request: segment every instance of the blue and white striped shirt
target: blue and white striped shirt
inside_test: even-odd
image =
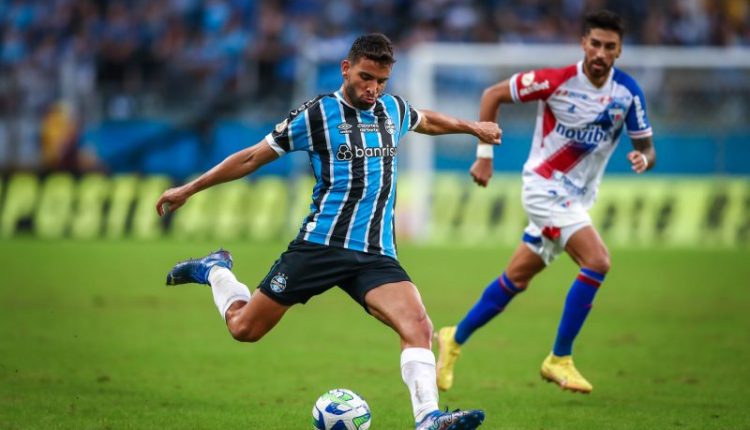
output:
[[[318,244],[396,257],[394,208],[396,199],[397,159],[398,144],[408,131],[413,129],[420,123],[421,115],[399,96],[383,94],[370,110],[360,110],[347,103],[339,90],[335,94],[321,95],[306,102],[293,111],[266,137],[266,141],[280,156],[292,151],[307,151],[316,181],[313,191],[310,212],[302,224],[298,238]]]

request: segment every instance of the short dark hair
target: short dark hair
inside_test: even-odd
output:
[[[584,18],[583,25],[583,35],[585,36],[589,34],[592,29],[602,29],[616,32],[620,37],[622,39],[625,32],[625,26],[621,17],[614,12],[603,9],[587,13]]]
[[[367,58],[383,65],[391,65],[396,61],[393,55],[393,47],[392,43],[388,37],[381,33],[371,33],[357,38],[353,43],[348,54],[347,58],[353,65],[363,57]]]

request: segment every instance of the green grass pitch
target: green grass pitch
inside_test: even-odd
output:
[[[217,313],[206,287],[194,285],[171,288],[163,287],[165,274],[176,260],[212,251],[216,244],[185,242],[84,242],[13,239],[0,243],[0,429],[309,429],[313,402],[323,391],[337,387],[353,388],[371,404],[374,430],[413,429],[408,393],[399,376],[399,343],[395,334],[366,314],[342,292],[335,290],[291,310],[271,334],[255,345],[233,342]],[[488,417],[482,429],[750,429],[750,252],[746,250],[700,252],[696,250],[614,250],[613,268],[597,298],[594,309],[575,347],[577,365],[596,387],[590,396],[563,392],[539,379],[539,365],[551,347],[564,297],[577,268],[565,257],[554,264],[500,316],[469,340],[458,363],[455,388],[441,397],[441,406],[485,409]],[[486,283],[502,269],[512,249],[474,248],[451,249],[403,246],[400,258],[420,289],[435,327],[455,323],[476,299]],[[240,279],[253,288],[286,244],[229,243]]]

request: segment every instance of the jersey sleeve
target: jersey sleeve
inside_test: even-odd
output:
[[[510,87],[512,99],[516,103],[522,103],[540,100],[547,100],[561,84],[577,74],[577,65],[572,65],[563,68],[551,69],[540,69],[514,74],[510,79]]]
[[[409,107],[409,123],[408,130],[411,131],[415,129],[422,121],[422,113],[409,104],[407,103]]]
[[[422,113],[416,109],[409,103],[399,96],[393,96],[398,106],[400,116],[399,133],[399,138],[403,138],[406,132],[414,130],[422,121]]]
[[[271,132],[265,136],[265,140],[280,157],[288,152],[310,150],[310,145],[311,139],[309,138],[310,132],[308,116],[308,109],[323,97],[319,96],[302,104],[297,108],[289,112],[286,118],[277,124]]]
[[[653,132],[648,118],[645,98],[641,89],[635,81],[631,79],[627,86],[632,94],[633,98],[632,102],[625,119],[625,124],[630,138],[644,138],[652,136]]]

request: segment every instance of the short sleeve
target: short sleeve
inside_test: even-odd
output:
[[[269,134],[264,139],[279,156],[283,155],[288,152],[308,150],[310,146],[308,112],[310,107],[317,103],[324,96],[319,96],[304,103],[297,108],[289,112],[286,118],[279,122]]]
[[[408,130],[411,131],[415,129],[420,123],[422,119],[422,113],[409,104],[407,103],[409,110],[409,119]]]
[[[540,69],[514,74],[510,79],[510,87],[512,99],[516,103],[521,103],[539,100],[547,100],[555,91],[559,86],[572,77],[577,74],[577,65],[571,65],[563,68],[549,69]]]
[[[399,116],[399,125],[398,132],[399,138],[403,138],[407,132],[415,129],[419,125],[422,120],[422,113],[418,110],[412,107],[411,104],[399,96],[394,95],[393,98],[396,102]]]
[[[627,86],[632,94],[633,98],[631,105],[626,115],[625,124],[630,138],[643,138],[652,136],[653,132],[648,118],[645,98],[641,89],[633,79],[631,84]]]

